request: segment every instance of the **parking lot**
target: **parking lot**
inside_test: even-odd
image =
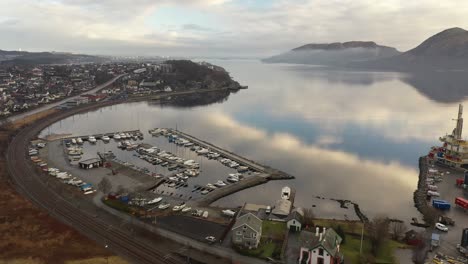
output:
[[[468,211],[463,210],[462,208],[456,207],[454,202],[456,197],[466,197],[463,190],[455,185],[457,178],[463,178],[463,172],[439,165],[435,165],[433,168],[438,170],[441,172],[445,172],[442,181],[436,184],[438,187],[438,191],[440,194],[439,198],[450,202],[452,206],[450,210],[445,211],[444,215],[445,215],[451,218],[455,221],[455,226],[449,226],[449,230],[447,233],[437,230],[433,231],[440,234],[441,244],[433,253],[438,252],[448,255],[454,256],[458,256],[459,254],[456,247],[461,241],[462,231],[464,228],[468,228]],[[449,171],[449,175],[445,173]]]

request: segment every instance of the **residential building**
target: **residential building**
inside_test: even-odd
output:
[[[258,218],[258,217],[251,213],[247,213],[237,218],[235,223],[232,229],[232,240],[233,244],[243,247],[250,248],[257,248],[260,241],[261,236],[262,232],[262,220]]]
[[[344,263],[343,255],[340,251],[340,246],[342,239],[333,229],[329,229],[323,228],[322,232],[319,232],[318,226],[315,234],[311,232],[307,231],[302,231],[300,235],[300,245],[301,243],[299,259],[298,263],[303,264],[339,264]]]
[[[291,231],[300,232],[302,228],[302,226],[304,215],[302,208],[296,208],[298,209],[294,209],[288,217],[287,220],[287,228]]]

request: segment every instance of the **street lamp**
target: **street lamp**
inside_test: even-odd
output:
[[[364,226],[365,224],[362,220],[362,227],[361,234],[360,249],[360,255],[362,255],[363,238],[364,230]]]
[[[106,264],[110,263],[108,261],[108,256],[106,256]],[[107,243],[105,246],[106,250],[108,247]]]

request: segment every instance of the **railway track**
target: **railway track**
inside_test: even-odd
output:
[[[61,115],[60,113],[49,120],[21,129],[9,144],[6,156],[10,176],[17,191],[32,201],[39,206],[47,210],[52,215],[59,220],[71,226],[99,243],[109,245],[109,249],[115,253],[122,256],[135,263],[184,263],[154,245],[143,243],[136,237],[127,231],[116,228],[110,228],[109,225],[102,220],[94,217],[91,213],[81,210],[58,194],[52,189],[47,187],[44,182],[40,179],[41,175],[36,170],[26,155],[29,142],[36,135],[53,120],[60,119]]]

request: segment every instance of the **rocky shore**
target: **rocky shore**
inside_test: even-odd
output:
[[[423,156],[419,158],[419,170],[420,170],[417,188],[414,192],[413,197],[415,206],[419,212],[423,215],[423,219],[426,225],[431,224],[432,220],[431,220],[434,216],[434,209],[428,205],[426,200],[427,196],[426,191],[427,193],[427,189],[426,182],[428,169],[427,156]]]

